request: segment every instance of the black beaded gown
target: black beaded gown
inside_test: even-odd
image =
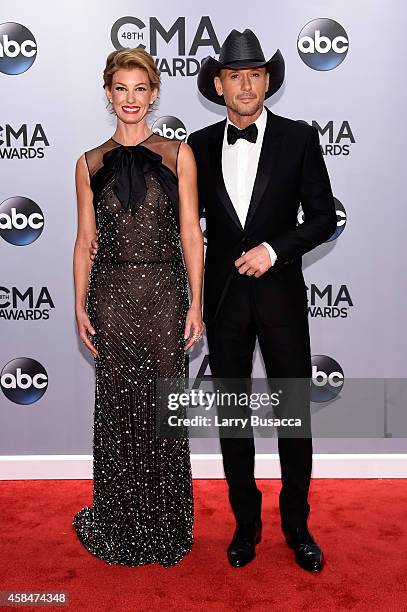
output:
[[[178,563],[192,547],[193,504],[189,440],[158,437],[156,431],[155,382],[157,378],[181,378],[185,376],[184,330],[186,313],[189,306],[187,277],[181,249],[178,222],[178,206],[177,159],[180,143],[154,134],[138,145],[126,147],[111,139],[85,154],[91,179],[98,236],[99,248],[90,272],[86,309],[96,333],[92,340],[99,354],[95,359],[95,395],[93,441],[93,505],[82,509],[73,518],[73,526],[80,540],[87,550],[108,563],[133,566],[154,563],[169,566]]]

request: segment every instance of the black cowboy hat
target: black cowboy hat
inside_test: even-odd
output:
[[[235,29],[229,33],[220,50],[219,61],[209,56],[203,60],[198,76],[197,82],[199,90],[204,97],[217,104],[221,105],[225,105],[224,97],[217,94],[214,84],[214,77],[219,74],[222,68],[236,69],[247,68],[265,67],[270,74],[270,79],[269,88],[265,95],[265,99],[276,93],[283,83],[285,71],[285,63],[279,48],[268,62],[266,61],[259,41],[255,34],[249,29],[245,29],[243,34]]]

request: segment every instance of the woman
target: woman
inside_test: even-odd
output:
[[[189,145],[153,134],[146,123],[148,112],[159,94],[159,75],[151,55],[141,49],[123,49],[109,54],[104,72],[104,87],[110,105],[117,118],[116,131],[108,141],[82,155],[77,162],[76,179],[78,206],[78,229],[74,252],[74,272],[77,326],[80,338],[95,358],[96,389],[93,449],[94,491],[92,507],[85,507],[74,516],[73,525],[81,541],[90,552],[110,564],[137,565],[156,563],[166,566],[177,564],[192,546],[193,509],[191,470],[188,438],[168,439],[156,436],[155,383],[158,378],[184,378],[185,351],[200,339],[204,328],[201,316],[201,301],[203,266],[203,239],[199,221],[195,161]],[[98,230],[99,249],[92,267],[89,255],[90,242]],[[192,302],[188,299],[188,278]]]

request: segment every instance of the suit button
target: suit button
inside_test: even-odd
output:
[[[247,238],[245,237],[243,237],[241,241],[242,244],[246,246],[248,243]]]

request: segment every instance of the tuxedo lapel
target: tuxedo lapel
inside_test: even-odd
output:
[[[231,219],[242,232],[243,228],[226,188],[222,171],[222,150],[226,118],[224,121],[216,125],[216,128],[210,138],[210,154],[211,166],[213,174],[212,176],[218,197],[225,208]]]
[[[275,117],[266,107],[267,115],[267,121],[255,180],[245,224],[245,229],[248,227],[261,201],[267,186],[271,178],[273,170],[273,166],[276,158],[281,141],[282,136],[276,125]]]

